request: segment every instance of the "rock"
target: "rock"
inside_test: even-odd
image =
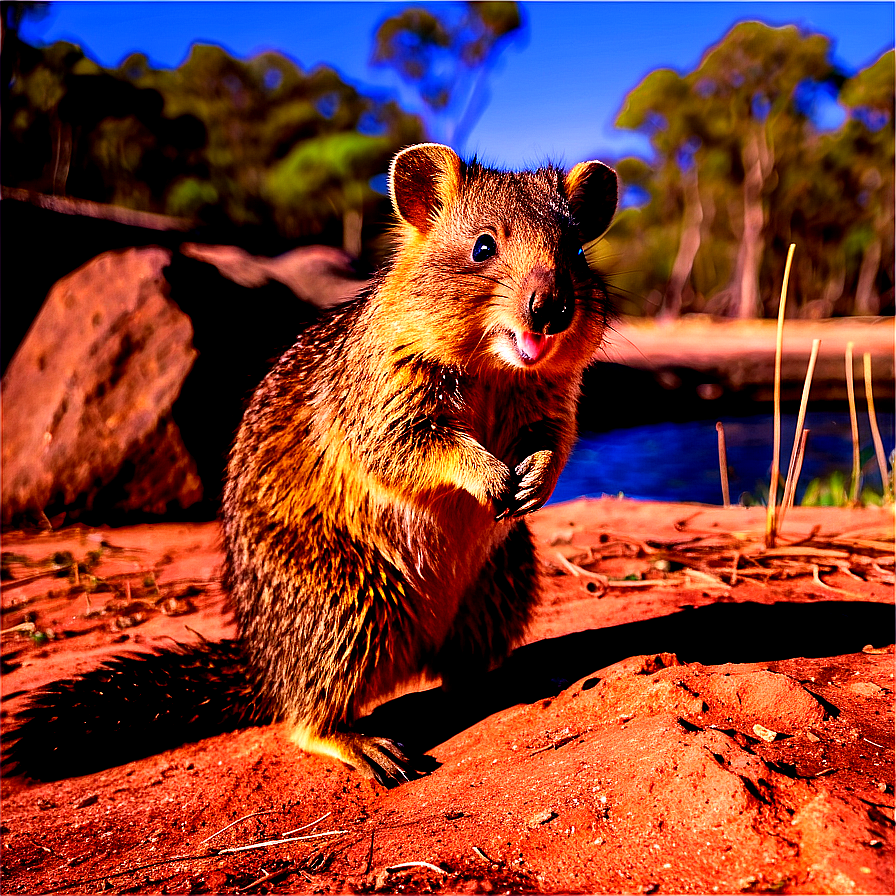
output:
[[[2,455],[2,521],[7,524],[27,512],[52,516],[64,510],[73,517],[87,510],[163,512],[173,505],[186,508],[201,498],[202,488],[193,462],[169,413],[196,356],[190,319],[170,300],[163,270],[170,262],[170,252],[155,247],[104,253],[59,281],[52,289],[3,378]]]

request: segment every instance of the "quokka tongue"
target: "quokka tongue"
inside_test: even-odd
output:
[[[548,343],[548,339],[546,335],[524,331],[517,336],[518,345],[523,356],[530,361],[536,361],[544,352]]]

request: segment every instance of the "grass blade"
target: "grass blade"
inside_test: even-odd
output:
[[[718,434],[718,445],[719,461],[721,485],[723,497],[723,505],[726,509],[730,507],[730,498],[726,444],[724,429],[722,422],[717,422],[716,427]]]
[[[847,342],[845,357],[845,370],[852,439],[853,453],[852,475],[849,493],[849,504],[855,506],[858,502],[858,498],[860,479],[860,461],[859,438],[855,397],[853,366],[853,342]]]
[[[869,420],[877,461],[880,471],[882,483],[882,495],[885,503],[892,501],[889,479],[887,472],[886,458],[877,422],[873,397],[871,363],[870,353],[864,353],[863,357],[865,389]]]
[[[783,332],[787,289],[795,244],[791,243],[789,247],[783,278],[780,298],[776,339],[776,349],[774,379],[774,413],[773,454],[767,512],[765,541],[767,547],[774,547],[777,533],[776,504],[778,483],[780,476],[780,442],[781,410],[780,405]]]

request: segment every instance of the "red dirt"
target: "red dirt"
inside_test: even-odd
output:
[[[305,755],[291,745],[284,725],[242,730],[85,777],[43,784],[8,776],[3,782],[2,863],[3,893],[72,892],[360,892],[893,893],[893,555],[872,546],[893,536],[892,511],[794,508],[789,512],[782,542],[800,541],[819,525],[814,541],[773,562],[755,546],[765,524],[762,511],[604,499],[548,507],[531,518],[546,565],[544,602],[528,642],[461,707],[433,689],[405,694],[376,709],[368,722],[428,750],[441,765],[427,777],[387,791],[334,762]],[[7,536],[3,600],[4,727],[26,692],[43,683],[83,671],[121,650],[232,633],[218,579],[220,555],[216,525],[166,525]],[[78,561],[103,547],[93,569],[57,579],[28,564],[68,549]],[[314,837],[238,852],[219,851],[285,837]],[[732,585],[734,532],[746,556]],[[84,592],[100,577],[111,590]],[[35,630],[8,632],[29,621]]]

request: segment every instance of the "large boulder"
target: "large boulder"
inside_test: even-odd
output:
[[[2,380],[2,520],[6,524],[26,514],[53,516],[65,510],[71,518],[95,508],[109,518],[115,511],[161,513],[168,509],[189,507],[202,497],[202,485],[170,412],[196,357],[191,321],[171,299],[163,271],[171,262],[171,252],[157,247],[105,252],[58,282],[51,290]]]

